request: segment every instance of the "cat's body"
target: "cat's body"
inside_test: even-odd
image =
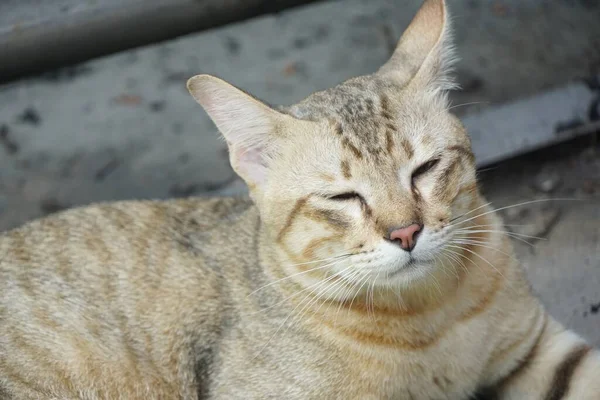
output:
[[[233,167],[249,183],[252,199],[199,199],[103,204],[67,211],[29,224],[0,236],[0,399],[415,399],[468,400],[481,389],[493,388],[498,399],[545,400],[600,398],[600,354],[548,316],[532,293],[500,222],[478,192],[470,143],[459,121],[448,113],[443,89],[447,84],[444,67],[445,7],[441,1],[428,0],[408,29],[393,57],[377,74],[353,79],[329,91],[317,93],[297,105],[277,112],[214,77],[194,77],[187,86],[228,139]]]
[[[475,256],[457,291],[432,308],[413,314],[397,309],[372,309],[357,300],[351,307],[317,303],[302,312],[304,318],[292,318],[282,325],[303,296],[287,301],[277,285],[258,290],[274,280],[259,265],[259,215],[247,199],[191,199],[160,202],[123,202],[73,210],[31,223],[0,238],[0,291],[4,297],[0,309],[0,380],[5,390],[15,390],[15,398],[83,398],[138,399],[199,398],[242,399],[350,399],[467,399],[478,389],[495,384],[527,358],[543,329],[557,329],[530,292],[519,268],[508,258],[499,272]],[[510,253],[506,239],[499,233],[488,242]],[[560,346],[566,353],[574,347],[569,333]],[[498,260],[498,253],[490,250],[477,253],[487,259]],[[558,353],[547,367],[553,374],[562,357]],[[486,219],[499,225],[495,217]]]

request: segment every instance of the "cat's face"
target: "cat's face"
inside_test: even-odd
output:
[[[335,88],[314,95],[287,110],[293,117],[311,120],[311,124],[303,124],[298,132],[290,131],[279,153],[271,162],[261,202],[261,213],[275,243],[284,253],[290,264],[298,264],[297,269],[304,270],[328,264],[317,276],[328,270],[357,283],[369,277],[369,281],[384,285],[396,282],[408,282],[430,273],[442,256],[452,235],[451,219],[468,211],[476,191],[474,163],[468,138],[460,122],[447,111],[445,103],[429,93],[388,83],[375,75],[349,81]]]
[[[373,285],[405,284],[425,276],[439,267],[444,252],[451,252],[452,219],[469,211],[477,195],[474,162],[468,137],[460,122],[448,112],[445,90],[449,88],[448,67],[451,57],[447,43],[448,31],[446,9],[442,0],[427,0],[401,39],[392,58],[375,74],[352,79],[334,88],[316,93],[294,106],[276,111],[217,78],[201,75],[193,78],[187,83],[191,93],[210,115],[229,143],[232,166],[248,183],[273,249],[289,272],[310,284],[311,280],[340,279],[347,283],[359,285],[367,281]]]

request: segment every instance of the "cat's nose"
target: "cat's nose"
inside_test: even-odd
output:
[[[418,236],[422,230],[423,226],[419,224],[414,224],[401,228],[395,228],[390,231],[389,238],[390,241],[398,243],[400,247],[404,250],[409,252],[413,250],[416,244]]]

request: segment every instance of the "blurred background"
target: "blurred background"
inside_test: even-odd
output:
[[[37,217],[95,201],[239,194],[247,190],[229,168],[226,147],[207,116],[186,91],[185,81],[197,73],[215,74],[272,104],[292,104],[316,90],[324,89],[353,76],[374,72],[388,57],[422,1],[415,0],[0,0],[0,232]],[[462,118],[471,135],[480,170],[481,188],[497,208],[534,200],[548,200],[501,210],[509,230],[532,237],[514,243],[538,294],[556,317],[600,346],[600,72],[600,0],[448,0],[459,57],[456,75],[463,90],[452,93],[453,111]]]

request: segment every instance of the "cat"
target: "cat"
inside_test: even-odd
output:
[[[451,76],[453,56],[447,7],[443,0],[426,0],[403,34],[393,55],[376,73],[348,80],[333,88],[315,93],[292,107],[273,108],[216,77],[201,74],[188,80],[188,90],[214,121],[229,145],[231,166],[248,184],[250,197],[101,203],[60,212],[3,234],[0,238],[0,399],[470,399],[481,394],[496,399],[558,400],[563,399],[600,399],[600,353],[548,315],[532,292],[499,219],[479,192],[470,141],[460,121],[448,111],[447,91],[454,86]]]

